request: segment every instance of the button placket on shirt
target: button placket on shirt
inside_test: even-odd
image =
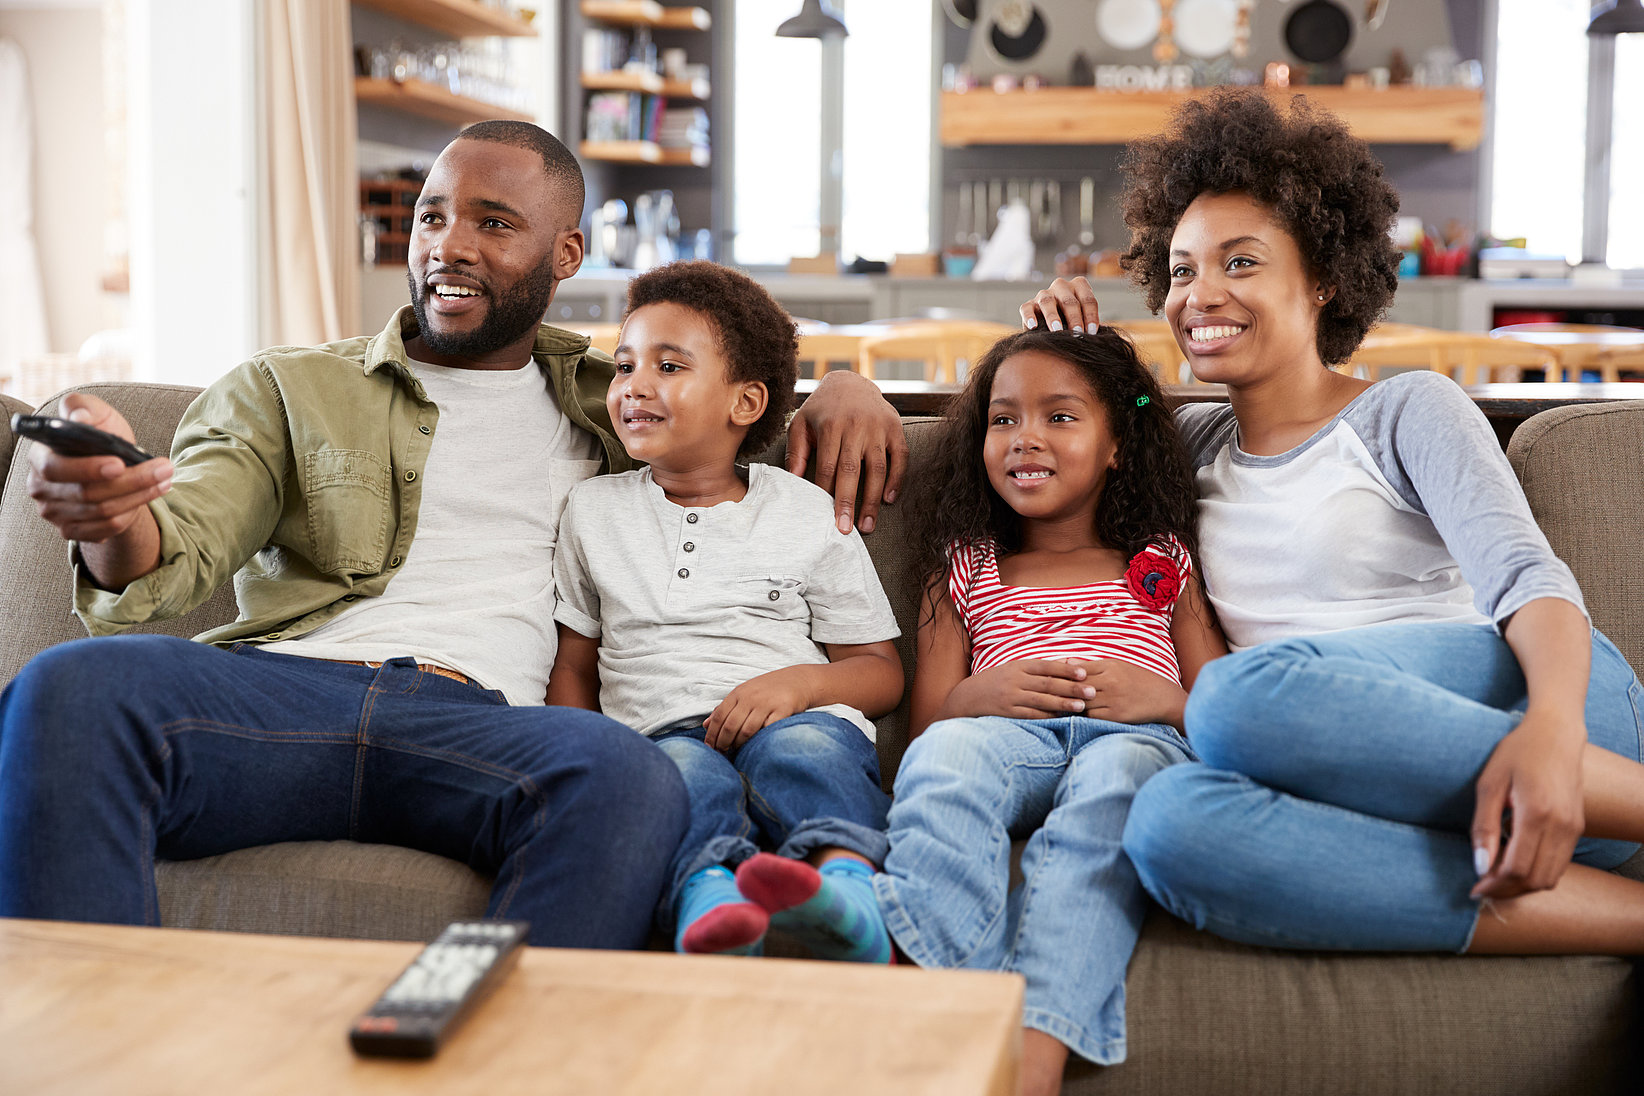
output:
[[[682,539],[676,552],[676,577],[683,580],[690,578],[691,570],[689,564],[691,560],[691,554],[696,552],[698,545],[693,539]],[[686,513],[685,518],[687,525],[695,525],[699,523],[700,517],[697,512],[691,511]]]

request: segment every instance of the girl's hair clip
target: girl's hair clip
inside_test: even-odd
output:
[[[1137,407],[1143,407],[1150,403],[1150,397],[1146,395],[1143,395],[1136,398],[1135,403]]]

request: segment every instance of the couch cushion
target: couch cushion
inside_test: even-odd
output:
[[[488,899],[491,881],[452,859],[410,849],[345,841],[282,843],[189,861],[161,861],[156,873],[162,924],[168,927],[378,939],[428,940],[453,919],[483,916]]]
[[[14,451],[16,440],[10,429],[10,419],[13,414],[30,412],[32,408],[27,404],[13,396],[0,394],[0,419],[5,420],[0,425],[0,484],[3,484]]]

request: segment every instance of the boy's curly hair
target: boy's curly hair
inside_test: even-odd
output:
[[[709,261],[676,261],[636,276],[629,283],[626,314],[653,303],[675,303],[705,315],[716,332],[731,382],[763,382],[769,396],[765,413],[750,426],[740,446],[739,456],[761,453],[783,432],[786,416],[794,402],[797,374],[797,337],[793,320],[765,289],[741,272]]]
[[[1122,166],[1127,180],[1122,199],[1123,217],[1133,236],[1120,264],[1145,292],[1148,307],[1156,314],[1163,306],[1170,284],[1170,242],[1183,211],[1200,195],[1241,191],[1273,209],[1296,243],[1308,268],[1336,292],[1320,313],[1317,343],[1320,359],[1327,365],[1346,362],[1395,295],[1400,254],[1389,236],[1400,200],[1366,143],[1350,134],[1340,119],[1297,96],[1284,114],[1258,89],[1225,89],[1181,105],[1167,133],[1130,143]]]
[[[1189,459],[1157,381],[1140,359],[1127,336],[1112,327],[1103,326],[1085,335],[1034,329],[1010,335],[995,343],[972,369],[961,392],[949,404],[916,488],[921,496],[907,507],[915,571],[924,590],[945,587],[950,546],[995,541],[1001,554],[1016,551],[1023,545],[1021,519],[991,486],[983,456],[993,381],[1001,365],[1016,353],[1045,351],[1075,367],[1104,409],[1117,446],[1116,467],[1108,474],[1093,518],[1099,543],[1130,556],[1172,535],[1197,559],[1196,489]]]

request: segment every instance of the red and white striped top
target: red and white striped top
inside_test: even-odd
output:
[[[1027,659],[1071,661],[1111,658],[1127,661],[1180,683],[1180,670],[1170,632],[1176,599],[1155,610],[1139,600],[1124,577],[1076,586],[1050,588],[1006,586],[1000,580],[995,544],[989,542],[950,549],[949,593],[972,643],[971,670],[972,674],[1009,662]],[[1171,538],[1152,550],[1173,560],[1186,584],[1193,565],[1182,544]]]

